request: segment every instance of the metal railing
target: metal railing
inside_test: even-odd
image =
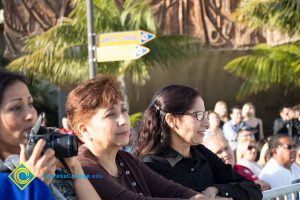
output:
[[[298,184],[294,184],[283,187],[278,188],[269,190],[263,192],[263,200],[269,200],[273,199],[278,200],[299,200],[300,190],[300,183],[296,183]]]

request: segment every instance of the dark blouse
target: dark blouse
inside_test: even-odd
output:
[[[251,127],[255,130],[254,135],[256,141],[257,143],[260,139],[260,134],[261,136],[260,129],[260,124],[258,123],[256,127]]]
[[[191,149],[192,157],[185,157],[173,149],[169,148],[159,155],[147,155],[142,160],[153,170],[167,178],[181,184],[186,187],[194,189],[196,191],[201,192],[211,185],[217,187],[220,192],[218,195],[224,197],[231,197],[234,199],[249,200],[254,200],[262,199],[262,194],[259,187],[255,183],[240,175],[229,165],[224,164],[222,160],[201,144],[197,146],[192,146]]]
[[[100,196],[104,200],[143,200],[178,199],[187,199],[197,194],[197,192],[170,181],[159,175],[150,169],[142,162],[135,158],[130,154],[121,150],[117,153],[116,162],[118,167],[119,177],[114,177],[108,174],[106,171],[97,160],[95,156],[83,145],[79,149],[78,159],[81,163],[85,174],[91,177],[93,175],[98,176],[98,178],[88,178]]]

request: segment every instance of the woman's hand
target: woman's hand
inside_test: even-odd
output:
[[[208,198],[215,199],[216,197],[219,192],[219,191],[216,187],[210,186],[211,187],[207,187],[202,193],[204,195]]]
[[[259,185],[260,185],[262,191],[269,190],[271,189],[271,186],[266,182],[262,180],[258,180],[254,182]]]
[[[25,163],[25,164],[30,170],[35,175],[46,183],[49,184],[52,180],[55,174],[56,166],[56,160],[55,153],[53,149],[47,149],[43,155],[41,155],[44,146],[45,146],[46,142],[42,139],[40,139],[35,146],[32,154],[28,160],[27,161],[26,154],[25,145],[23,144],[20,145],[21,150],[20,155],[20,163]]]
[[[188,200],[200,200],[207,199],[207,197],[206,197],[200,193],[198,194],[193,196]]]
[[[74,157],[69,157],[71,158],[64,158],[64,160],[69,168],[72,174],[77,176],[74,177],[80,177],[78,178],[73,179],[75,191],[77,196],[78,200],[83,200],[87,198],[87,196],[88,196],[90,200],[101,200],[100,196],[98,194],[94,188],[91,184],[90,181],[83,176],[80,175],[84,175],[84,172],[79,161]]]
[[[83,170],[79,161],[74,157],[69,157],[71,158],[64,158],[64,160],[71,171],[72,174],[84,174]]]
[[[226,198],[217,196],[214,198],[209,198],[206,196],[202,194],[199,194],[195,195],[188,200],[232,200],[232,198]]]

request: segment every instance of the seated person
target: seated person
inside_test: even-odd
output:
[[[24,163],[36,177],[48,184],[55,199],[63,199],[72,197],[77,195],[77,199],[84,199],[88,193],[91,199],[100,199],[100,198],[87,179],[75,179],[72,181],[72,188],[68,188],[73,192],[70,196],[64,197],[61,192],[66,188],[55,188],[52,183],[56,168],[56,159],[54,150],[48,148],[42,155],[42,150],[46,143],[43,139],[39,140],[34,148],[32,155],[27,160],[25,153],[25,146],[27,142],[27,136],[37,120],[37,112],[33,105],[33,98],[30,93],[26,84],[26,80],[22,75],[10,72],[0,69],[0,169],[1,173],[9,173],[15,169],[20,163]],[[79,174],[83,174],[83,172],[79,162],[74,158],[70,158],[65,160],[72,173]],[[53,176],[44,176],[45,174]],[[62,180],[61,182],[66,182],[66,180]],[[39,191],[35,191],[34,195]],[[0,190],[4,189],[2,186]]]
[[[262,193],[255,183],[238,174],[231,166],[223,163],[221,159],[201,144],[207,128],[209,124],[203,100],[198,91],[191,87],[180,85],[169,85],[156,92],[151,103],[144,113],[141,129],[136,146],[134,150],[134,154],[141,158],[150,168],[169,179],[200,192],[202,192],[209,198],[213,198],[217,196],[228,197],[235,199],[262,199]]]
[[[242,108],[243,122],[245,122],[248,126],[252,127],[255,131],[254,134],[256,142],[257,142],[262,139],[264,139],[263,128],[263,123],[261,119],[256,117],[256,111],[254,105],[250,102],[246,103],[245,103]]]
[[[300,178],[300,140],[297,140],[295,146],[296,153],[296,157],[295,161],[291,166],[292,171],[299,180]]]
[[[237,147],[237,137],[238,131],[241,125],[242,121],[242,111],[240,107],[239,106],[235,106],[231,108],[231,112],[230,116],[231,120],[226,122],[223,127],[223,130],[225,138],[227,139],[232,150],[235,151]]]
[[[255,161],[257,157],[257,146],[255,140],[251,141],[245,142],[243,146],[241,145],[240,151],[241,155],[241,159],[236,163],[238,164],[247,167],[253,171],[256,176],[260,176],[259,175],[262,169],[262,166],[261,166]]]
[[[297,182],[298,177],[294,174],[291,168],[292,165],[295,161],[296,157],[296,153],[295,146],[291,138],[288,135],[279,134],[273,135],[269,141],[270,154],[271,158],[264,167],[261,172],[259,178],[270,184],[272,189],[289,185]]]
[[[74,131],[72,129],[69,121],[67,117],[63,117],[62,120],[62,128],[59,129],[61,133],[66,134],[71,134],[75,135]]]
[[[295,140],[296,140],[300,133],[298,133],[299,123],[298,119],[295,119],[295,112],[291,107],[287,106],[283,106],[280,110],[280,118],[274,120],[273,129],[274,136],[276,134],[285,134],[291,137]]]
[[[236,171],[240,174],[253,181],[260,186],[262,190],[269,190],[271,186],[267,183],[261,180],[259,180],[258,176],[253,173],[252,170],[245,166],[240,165],[235,163],[233,152],[230,147],[227,140],[224,137],[216,135],[217,136],[211,136],[205,139],[203,143],[203,145],[209,149],[214,153],[220,158],[222,159],[225,164],[229,164],[233,166]]]
[[[228,109],[227,105],[225,101],[219,101],[217,102],[216,103],[214,108],[214,112],[217,113],[220,119],[220,128],[223,129],[223,125],[228,121],[229,121],[228,113]]]
[[[217,113],[210,111],[208,113],[209,127],[206,131],[205,133],[205,137],[209,137],[211,135],[220,135],[224,136],[224,134],[221,128],[220,127],[220,119]]]
[[[82,165],[83,169],[86,174],[96,174],[101,173],[104,177],[100,179],[90,179],[90,181],[100,196],[105,200],[115,199],[126,200],[161,199],[165,198],[172,199],[178,198],[183,199],[200,199],[205,197],[192,190],[168,180],[157,174],[140,161],[127,152],[120,150],[123,147],[128,144],[130,132],[130,121],[123,95],[119,84],[113,76],[100,74],[96,77],[81,84],[69,93],[67,100],[66,109],[67,116],[71,123],[73,129],[85,144],[80,146],[78,158]]]
[[[254,137],[255,130],[256,129],[254,129],[246,124],[247,123],[242,122],[239,128],[237,135],[237,142],[238,142],[236,150],[234,150],[234,153],[236,162],[238,162],[242,159],[241,154],[244,148],[245,144],[245,143],[249,143],[251,141],[255,141],[255,135]]]

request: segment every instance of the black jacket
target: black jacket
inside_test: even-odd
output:
[[[201,145],[191,147],[192,157],[184,157],[173,149],[169,148],[159,155],[148,155],[141,159],[153,170],[167,178],[181,184],[186,187],[194,189],[196,191],[201,192],[210,186],[216,186],[220,192],[218,195],[224,197],[230,197],[236,200],[258,200],[262,199],[262,193],[256,184],[236,172],[231,165],[227,165],[218,157],[212,152],[202,145]]]

